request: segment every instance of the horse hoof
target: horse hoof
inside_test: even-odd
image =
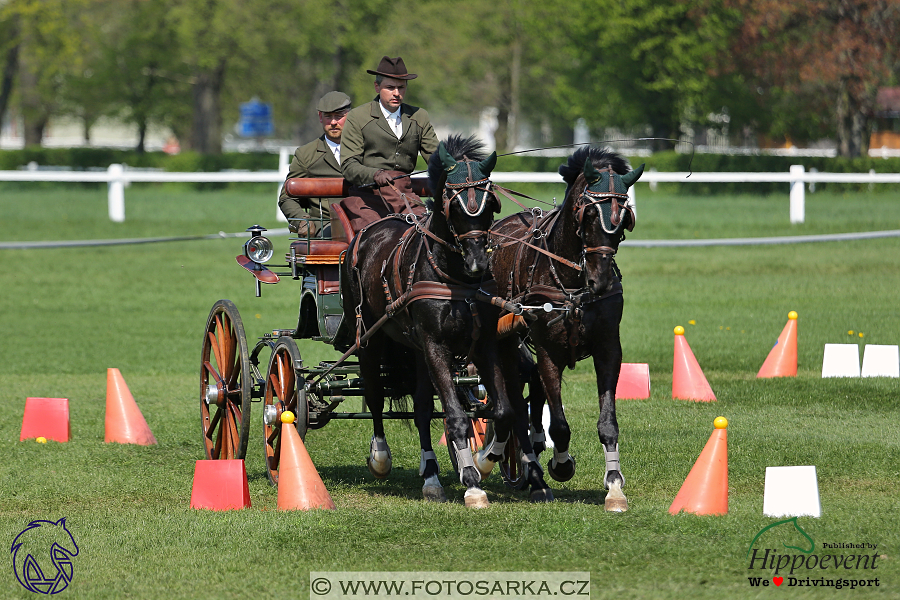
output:
[[[496,464],[494,461],[482,456],[482,452],[476,452],[473,456],[475,466],[481,475],[481,479],[484,480],[488,478]]]
[[[384,479],[389,475],[392,469],[392,461],[389,455],[386,460],[379,461],[370,456],[367,460],[367,468],[374,477],[378,479]]]
[[[621,485],[618,482],[611,485],[609,490],[607,493],[604,505],[606,512],[623,512],[627,511],[628,507],[627,499],[622,491]]]
[[[548,462],[548,471],[553,480],[560,482],[565,482],[570,480],[574,476],[576,467],[574,458],[570,456],[570,460],[564,462],[558,463],[554,466],[553,461]]]
[[[478,488],[469,488],[464,495],[465,505],[468,508],[485,508],[490,505],[486,493],[482,490]]]
[[[436,486],[423,486],[423,496],[426,501],[440,503],[448,501],[443,488],[440,484]]]
[[[550,502],[554,501],[554,497],[551,489],[549,487],[544,489],[538,489],[531,492],[530,497],[530,501],[533,503],[543,503]]]

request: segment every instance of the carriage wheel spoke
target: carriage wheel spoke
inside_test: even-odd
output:
[[[212,435],[215,431],[223,412],[221,408],[217,408],[214,415],[211,420],[207,430],[206,435],[208,439],[212,440]]]
[[[208,340],[215,359],[216,365],[216,369],[219,373],[223,368],[223,364],[220,352],[216,331],[209,331],[207,335],[208,335]]]

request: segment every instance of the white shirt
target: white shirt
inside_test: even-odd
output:
[[[326,143],[332,152],[336,160],[339,165],[341,164],[340,155],[340,143],[336,143],[327,137],[325,139]]]
[[[402,135],[402,123],[400,113],[400,108],[393,112],[389,112],[379,100],[379,106],[386,120],[393,130],[398,139],[400,139]]]

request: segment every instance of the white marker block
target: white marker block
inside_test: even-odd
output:
[[[857,344],[825,344],[822,371],[822,377],[860,377],[859,348]]]
[[[889,377],[896,378],[900,377],[900,348],[896,345],[865,345],[861,374],[862,377]]]
[[[816,466],[787,466],[783,467],[766,467],[763,514],[769,517],[804,516],[820,517],[821,513],[816,470]]]

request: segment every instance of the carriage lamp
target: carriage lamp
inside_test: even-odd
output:
[[[252,238],[244,244],[244,253],[247,258],[257,263],[264,263],[270,260],[274,254],[274,247],[271,241],[260,234],[267,230],[259,225],[254,225],[247,229]]]

